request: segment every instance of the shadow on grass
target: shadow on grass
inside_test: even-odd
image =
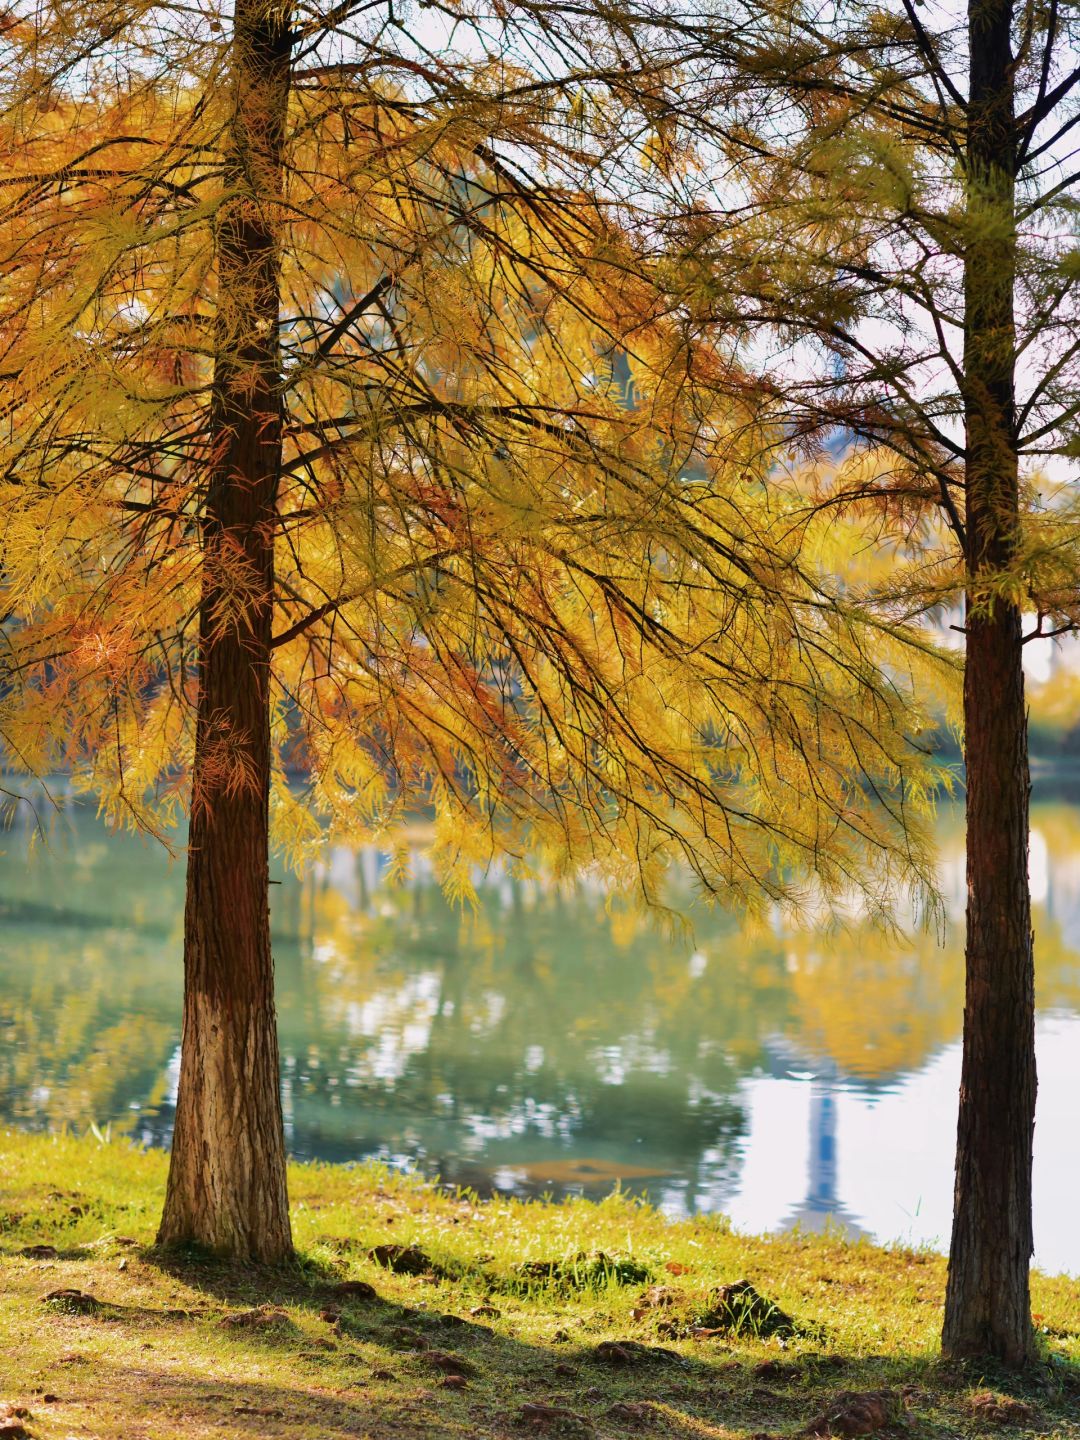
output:
[[[678,1377],[623,1376],[604,1386],[586,1363],[569,1366],[581,1372],[546,1380],[555,1356],[543,1348],[500,1337],[490,1343],[482,1373],[463,1390],[446,1388],[424,1372],[421,1354],[372,1371],[363,1355],[336,1357],[333,1377],[298,1355],[281,1377],[266,1378],[262,1339],[221,1353],[214,1373],[190,1373],[145,1361],[131,1365],[97,1364],[94,1382],[104,1434],[181,1435],[194,1422],[198,1430],[279,1440],[320,1440],[324,1437],[362,1436],[372,1440],[422,1436],[429,1440],[512,1440],[516,1436],[536,1434],[592,1440],[646,1434],[693,1440],[723,1432],[806,1434],[806,1427],[828,1402],[806,1389],[785,1394],[758,1386],[742,1393],[710,1364]],[[939,1364],[908,1362],[905,1373],[936,1389],[934,1394],[910,1394],[907,1411],[874,1432],[898,1440],[913,1433],[942,1439],[970,1429],[974,1416],[965,1411],[956,1384],[975,1381],[975,1371],[949,1379]],[[1048,1405],[1044,1394],[1041,1413],[1007,1433],[1047,1432],[1076,1419],[1076,1406]],[[248,1378],[234,1372],[254,1361],[262,1371]],[[857,1366],[865,1384],[875,1363],[871,1359]]]
[[[316,1317],[323,1328],[316,1339],[286,1318],[232,1331],[226,1355],[241,1363],[266,1355],[291,1366],[288,1381],[216,1384],[173,1373],[156,1381],[177,1403],[232,1416],[239,1435],[251,1421],[260,1435],[400,1435],[502,1437],[524,1434],[616,1436],[653,1432],[687,1440],[721,1430],[802,1435],[842,1391],[890,1388],[901,1404],[897,1419],[880,1428],[881,1434],[909,1434],[912,1422],[926,1435],[953,1435],[979,1418],[966,1409],[969,1391],[989,1388],[1031,1406],[1031,1416],[1019,1429],[1037,1431],[1076,1420],[1080,1375],[1074,1366],[1040,1366],[1022,1375],[983,1365],[946,1365],[935,1357],[887,1356],[840,1357],[808,1353],[763,1360],[736,1359],[728,1345],[711,1346],[692,1358],[640,1341],[581,1343],[564,1334],[550,1343],[523,1340],[437,1306],[469,1303],[432,1286],[431,1304],[407,1305],[378,1294],[368,1298],[338,1295],[339,1270],[308,1259],[276,1270],[237,1266],[198,1253],[146,1250],[142,1258],[179,1282],[229,1306],[295,1307]]]
[[[452,1388],[425,1372],[423,1354],[395,1357],[391,1367],[370,1368],[359,1355],[349,1373],[348,1358],[338,1355],[333,1375],[297,1355],[279,1380],[262,1374],[249,1378],[235,1375],[235,1370],[264,1361],[267,1350],[261,1338],[220,1357],[214,1375],[195,1374],[147,1361],[128,1366],[95,1363],[94,1391],[105,1399],[98,1409],[106,1432],[135,1436],[149,1419],[157,1423],[150,1433],[179,1434],[195,1420],[199,1433],[224,1426],[227,1433],[314,1440],[318,1437],[361,1436],[376,1440],[413,1434],[431,1440],[501,1440],[532,1434],[582,1438],[660,1433],[674,1440],[696,1440],[715,1433],[712,1427],[756,1429],[779,1422],[775,1403],[764,1413],[731,1406],[727,1390],[711,1387],[706,1367],[693,1385],[650,1382],[646,1376],[622,1377],[607,1385],[583,1366],[579,1377],[547,1376],[556,1358],[543,1349],[503,1339],[493,1342],[479,1374],[463,1389]],[[122,1411],[123,1425],[108,1410]],[[278,1346],[271,1353],[285,1359]]]
[[[135,1273],[156,1273],[175,1308],[101,1300],[89,1308],[48,1307],[67,1333],[56,1332],[58,1345],[111,1336],[81,1368],[48,1363],[49,1383],[99,1420],[89,1434],[165,1440],[190,1431],[291,1440],[360,1435],[375,1440],[417,1436],[438,1440],[514,1440],[518,1436],[613,1437],[654,1434],[685,1440],[735,1433],[801,1436],[846,1392],[890,1391],[897,1405],[879,1434],[941,1440],[988,1425],[969,1404],[974,1391],[991,1390],[1031,1406],[1027,1420],[1004,1427],[1011,1435],[1076,1434],[1080,1378],[1076,1367],[1043,1365],[1021,1376],[982,1365],[947,1366],[932,1356],[829,1354],[715,1337],[674,1352],[662,1339],[661,1315],[636,1328],[639,1339],[614,1340],[603,1287],[595,1290],[596,1303],[568,1316],[557,1289],[534,1283],[536,1308],[525,1294],[500,1320],[485,1268],[476,1266],[411,1277],[408,1295],[388,1272],[368,1268],[373,1294],[341,1291],[346,1268],[315,1255],[276,1269],[231,1264],[200,1252],[131,1247],[125,1253],[141,1262]],[[116,1257],[92,1245],[73,1248],[72,1259],[112,1262]]]
[[[426,1436],[611,1435],[655,1432],[686,1440],[703,1435],[702,1425],[754,1428],[807,1418],[805,1397],[769,1390],[737,1396],[730,1383],[732,1362],[725,1352],[726,1375],[714,1358],[686,1358],[664,1347],[634,1341],[581,1344],[564,1334],[549,1345],[501,1333],[477,1320],[438,1308],[480,1298],[454,1296],[432,1286],[431,1304],[411,1305],[384,1297],[337,1296],[339,1274],[332,1266],[305,1261],[272,1270],[232,1265],[196,1252],[147,1250],[142,1258],[175,1280],[231,1306],[292,1307],[308,1311],[324,1323],[325,1353],[313,1352],[311,1336],[286,1320],[231,1330],[234,1345],[249,1355],[293,1356],[296,1381],[274,1386],[236,1384],[234,1403],[283,1413],[253,1418],[278,1425],[259,1434],[351,1434],[358,1423],[374,1438],[410,1430]],[[296,1383],[307,1373],[315,1386],[333,1379],[358,1393],[335,1402],[332,1417]],[[169,1379],[183,1390],[193,1382]],[[321,1429],[310,1431],[316,1412]]]

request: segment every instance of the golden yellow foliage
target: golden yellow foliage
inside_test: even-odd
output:
[[[376,54],[295,66],[291,77],[283,196],[272,203],[281,291],[279,338],[284,443],[274,516],[273,819],[276,841],[300,864],[331,834],[355,841],[388,835],[411,812],[433,817],[432,855],[449,893],[468,899],[470,867],[501,851],[561,875],[597,866],[624,892],[659,904],[664,869],[677,858],[706,892],[751,909],[861,893],[880,914],[901,886],[930,887],[924,830],[938,771],[911,738],[931,722],[917,685],[940,661],[906,624],[832,585],[836,537],[774,474],[775,432],[757,389],[727,361],[722,333],[705,339],[667,304],[635,235],[587,184],[540,179],[554,145],[567,175],[589,147],[552,138],[550,93],[516,63],[459,59],[452,96],[436,67]],[[79,86],[31,88],[0,122],[1,335],[8,378],[0,471],[8,678],[0,713],[8,757],[33,772],[69,765],[115,821],[158,828],[175,820],[192,758],[198,597],[213,590],[212,631],[240,630],[262,583],[236,544],[204,541],[212,368],[226,346],[244,352],[218,288],[214,229],[231,198],[222,166],[228,38],[165,7],[141,3],[119,21],[124,40],[98,53]],[[245,785],[243,745],[223,731],[206,761],[220,789]],[[659,75],[649,163],[678,168]],[[109,52],[116,74],[108,87],[88,83]],[[579,142],[594,110],[573,99]]]

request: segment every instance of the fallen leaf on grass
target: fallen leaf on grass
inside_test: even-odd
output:
[[[375,1288],[366,1281],[350,1280],[335,1284],[329,1287],[329,1293],[333,1296],[339,1298],[352,1298],[369,1300],[378,1298]]]
[[[232,1329],[257,1328],[267,1328],[290,1323],[288,1315],[280,1310],[253,1309],[248,1311],[235,1313],[224,1316],[220,1322],[221,1327]]]
[[[384,1244],[375,1247],[368,1251],[368,1258],[377,1264],[398,1274],[417,1275],[427,1272],[432,1268],[432,1262],[423,1250],[415,1246],[396,1244]]]
[[[757,1364],[753,1368],[753,1373],[756,1377],[785,1380],[792,1379],[797,1375],[798,1371],[796,1366],[784,1363],[774,1358],[770,1358]]]
[[[476,1367],[466,1360],[452,1353],[438,1350],[429,1350],[423,1354],[425,1361],[445,1374],[463,1377],[476,1374]]]
[[[566,1408],[531,1402],[527,1402],[521,1406],[518,1416],[520,1422],[533,1428],[568,1436],[592,1435],[592,1426],[587,1419]]]
[[[838,1370],[847,1368],[850,1362],[845,1356],[829,1353],[805,1352],[802,1357],[805,1364],[810,1365],[817,1369],[830,1370]]]
[[[978,1418],[1000,1424],[1020,1424],[1032,1421],[1035,1414],[1033,1407],[1025,1402],[987,1391],[978,1393],[969,1397],[967,1404],[969,1411]]]
[[[607,1413],[609,1418],[637,1427],[643,1426],[656,1418],[653,1406],[649,1402],[631,1401],[619,1401],[612,1405]]]
[[[430,1349],[430,1343],[427,1338],[417,1331],[405,1326],[392,1327],[390,1333],[390,1342],[394,1348],[419,1351],[424,1351]]]
[[[681,1365],[686,1365],[683,1357],[675,1352],[661,1347],[649,1346],[633,1340],[603,1341],[596,1346],[593,1352],[593,1358],[606,1364],[621,1366],[628,1366],[656,1361]]]
[[[670,1306],[676,1303],[680,1297],[679,1292],[669,1286],[654,1285],[647,1288],[639,1297],[636,1305],[632,1311],[632,1318],[636,1320],[642,1318],[652,1309]]]
[[[901,1417],[904,1409],[903,1397],[894,1391],[882,1390],[866,1392],[841,1392],[832,1400],[823,1413],[810,1423],[803,1433],[808,1436],[830,1436],[853,1437],[873,1434]]]

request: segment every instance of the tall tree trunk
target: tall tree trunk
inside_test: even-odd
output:
[[[199,634],[199,687],[185,914],[185,989],[181,1069],[172,1155],[159,1243],[194,1242],[231,1256],[274,1263],[291,1253],[268,901],[269,692],[275,513],[281,454],[278,227],[290,59],[287,7],[267,0],[236,0],[231,57],[232,112],[226,137],[225,192],[216,231],[218,298]]]
[[[1020,610],[1006,599],[988,599],[986,581],[1009,566],[1015,555],[1019,530],[1018,465],[1014,396],[1015,350],[1014,294],[1016,137],[1011,44],[1012,0],[969,0],[970,81],[967,151],[968,233],[965,263],[966,493],[968,600],[965,687],[967,803],[967,881],[966,996],[953,1226],[942,1348],[948,1356],[989,1355],[1020,1365],[1033,1354],[1028,1270],[1033,1246],[1031,1183],[1036,1081],[1034,1043],[1034,968],[1027,866],[1029,781]]]

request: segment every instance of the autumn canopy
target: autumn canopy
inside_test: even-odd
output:
[[[432,819],[434,865],[449,894],[469,900],[472,868],[498,854],[560,878],[595,869],[616,889],[659,910],[673,862],[708,896],[751,912],[852,910],[886,923],[899,895],[934,909],[925,823],[941,778],[927,736],[958,719],[955,659],[938,654],[920,621],[968,590],[967,732],[974,832],[1010,838],[972,883],[971,935],[993,971],[990,891],[1014,896],[1007,964],[985,977],[1026,1007],[1032,958],[1026,906],[1026,760],[1019,625],[1025,585],[1052,623],[1069,623],[1072,529],[1033,515],[1040,543],[1023,542],[1012,372],[1015,191],[1000,155],[1003,74],[974,47],[970,100],[913,12],[841,4],[834,23],[779,5],[687,15],[594,7],[279,3],[27,3],[5,11],[0,78],[0,539],[5,644],[0,719],[6,765],[38,776],[66,768],[115,821],[167,837],[187,820],[184,1054],[162,1238],[271,1262],[290,1254],[268,914],[268,846],[302,865],[331,836],[393,845],[410,813]],[[1010,1281],[1019,1320],[977,1320],[978,1343],[1013,1358],[1026,1320],[1023,1219]],[[1008,1072],[1022,1111],[1035,1096],[1023,1043]],[[1052,48],[1061,22],[1031,10],[1028,31]],[[1012,11],[985,8],[1007,58]],[[1003,755],[1013,786],[985,798]],[[989,694],[998,732],[973,724]],[[1034,69],[1039,108],[1053,78]],[[972,1340],[954,1314],[957,1351]]]

